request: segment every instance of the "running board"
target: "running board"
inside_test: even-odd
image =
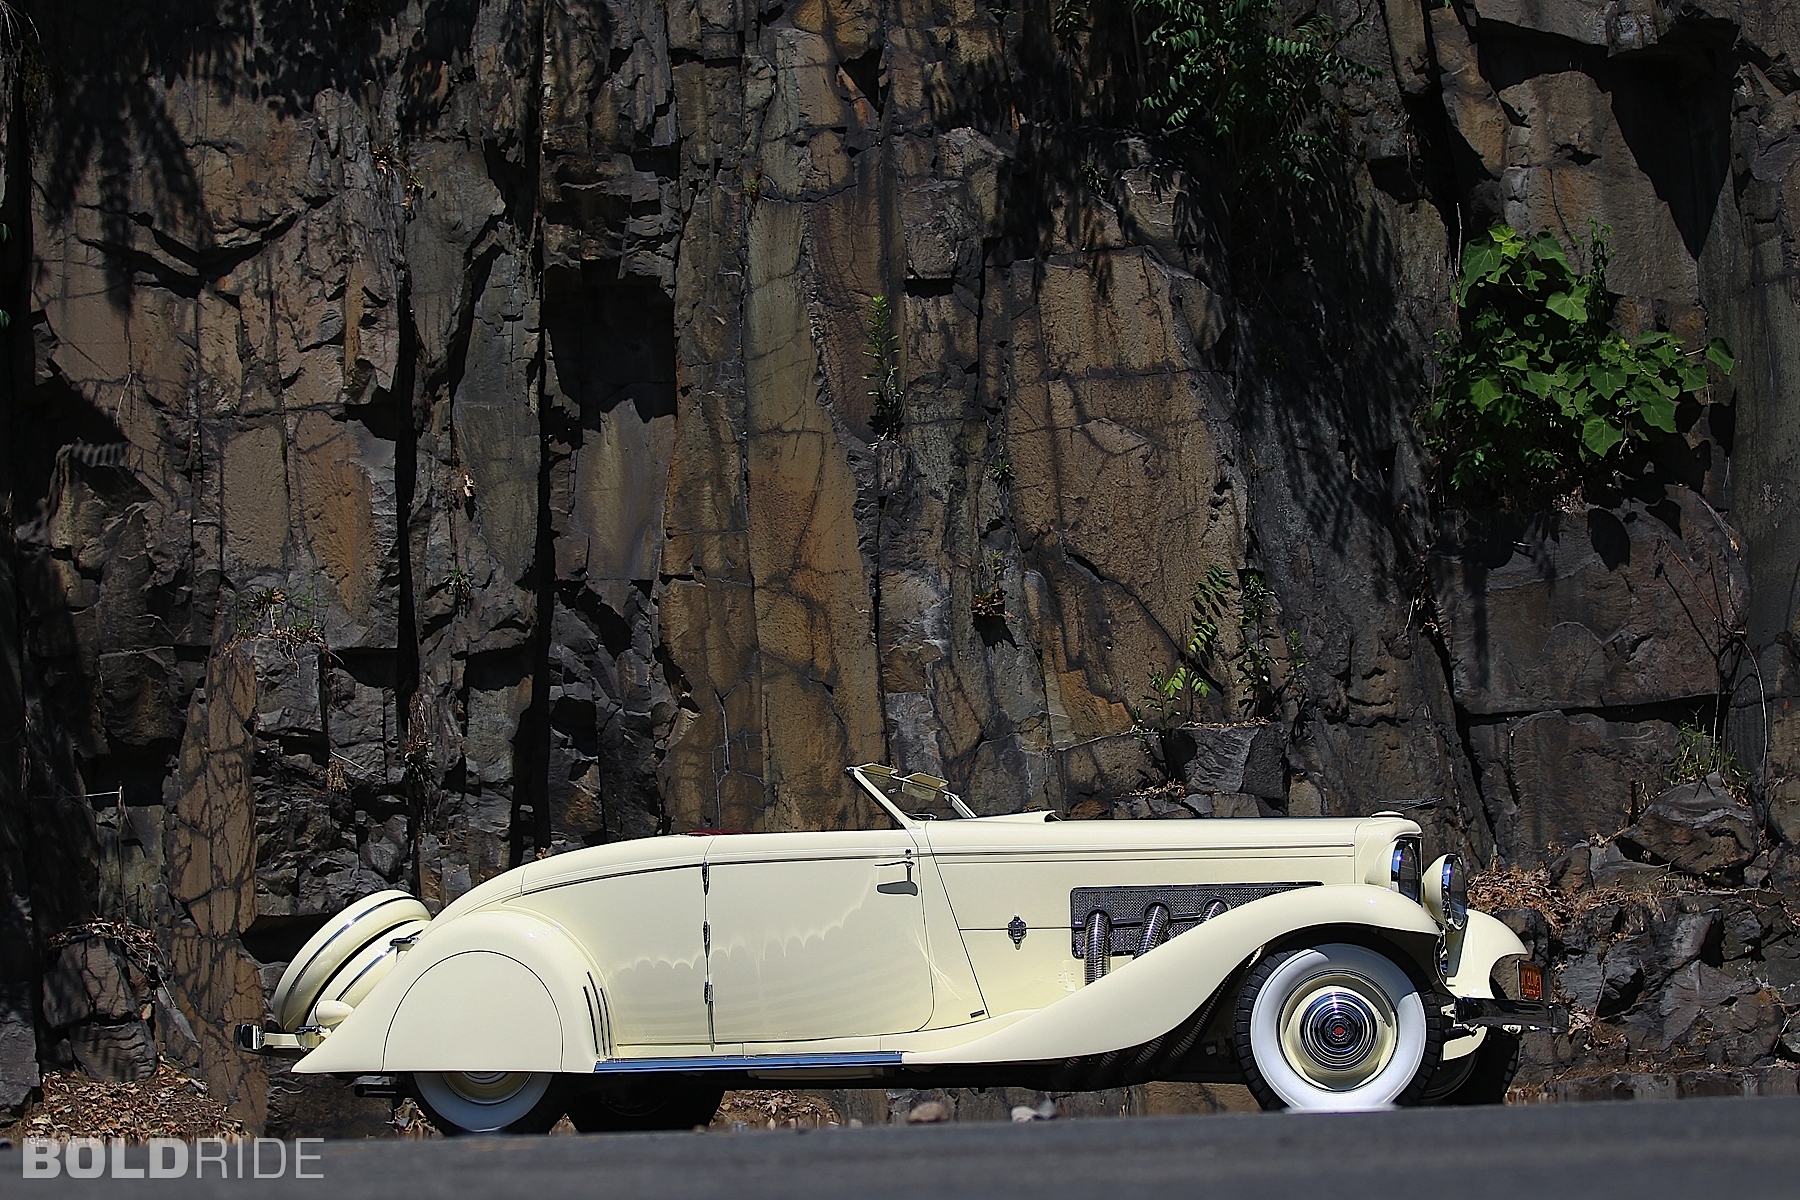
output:
[[[841,1071],[848,1069],[898,1068],[902,1061],[901,1052],[880,1052],[677,1057],[603,1060],[596,1063],[594,1074],[729,1072],[757,1074],[772,1072],[790,1073],[820,1070]]]

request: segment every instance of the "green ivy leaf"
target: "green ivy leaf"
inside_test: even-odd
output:
[[[1557,238],[1549,232],[1541,232],[1530,239],[1529,250],[1541,260],[1558,264],[1567,272],[1572,274],[1573,270]]]
[[[1494,376],[1479,376],[1469,384],[1469,396],[1471,404],[1479,411],[1484,411],[1495,401],[1504,395],[1504,388]]]
[[[1676,433],[1674,418],[1676,406],[1673,400],[1649,389],[1634,388],[1631,396],[1636,399],[1639,414],[1648,425],[1667,433]]]
[[[1585,323],[1589,317],[1584,299],[1566,292],[1556,292],[1546,299],[1545,305],[1549,310],[1573,323]]]
[[[1540,399],[1548,397],[1556,385],[1556,381],[1552,376],[1537,370],[1527,370],[1524,375],[1523,384],[1526,389]]]
[[[1584,424],[1582,437],[1585,448],[1596,457],[1602,457],[1623,439],[1623,433],[1616,425],[1599,416],[1589,418]]]
[[[1589,369],[1587,375],[1589,381],[1600,395],[1610,399],[1616,396],[1625,388],[1627,381],[1627,372],[1617,367],[1596,366]]]
[[[1463,268],[1459,283],[1459,291],[1464,297],[1474,287],[1482,283],[1489,282],[1498,277],[1505,265],[1505,254],[1500,244],[1491,239],[1478,239],[1470,244],[1464,252]]]
[[[1705,358],[1724,374],[1729,374],[1735,366],[1735,358],[1728,344],[1723,339],[1715,338],[1709,342],[1705,352]]]

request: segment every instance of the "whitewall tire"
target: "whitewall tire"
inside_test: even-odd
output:
[[[1410,972],[1390,956],[1364,945],[1329,943],[1272,954],[1253,967],[1238,997],[1235,1038],[1240,1064],[1253,1093],[1265,1108],[1330,1111],[1367,1110],[1417,1103],[1439,1061],[1444,1022]]]
[[[562,1114],[560,1110],[552,1113],[554,1076],[549,1073],[504,1072],[418,1072],[413,1075],[414,1091],[427,1115],[443,1134],[511,1132],[545,1132]]]

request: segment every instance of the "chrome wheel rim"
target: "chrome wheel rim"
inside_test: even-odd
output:
[[[443,1076],[444,1083],[461,1098],[477,1104],[498,1104],[510,1099],[524,1089],[532,1078],[531,1074],[522,1072],[445,1072]]]
[[[1280,1020],[1283,1055],[1298,1074],[1313,1085],[1332,1091],[1348,1091],[1379,1075],[1393,1054],[1398,1016],[1386,992],[1371,980],[1350,972],[1334,970],[1311,976],[1294,987],[1284,1003]]]

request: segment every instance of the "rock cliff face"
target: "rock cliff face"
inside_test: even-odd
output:
[[[1268,722],[1205,812],[1362,813],[1414,799],[1435,846],[1524,867],[1631,826],[1662,787],[1683,726],[1725,711],[1751,791],[1749,871],[1780,884],[1800,829],[1800,683],[1794,659],[1800,363],[1800,14],[1780,0],[1341,5],[1350,52],[1377,69],[1332,114],[1349,156],[1290,211],[1233,214],[1207,169],[1134,128],[1143,64],[1123,2],[1091,0],[1079,37],[1053,34],[1047,7],[960,0],[591,0],[268,0],[23,4],[37,37],[8,63],[6,132],[0,582],[0,1106],[81,1041],[44,1016],[46,938],[102,916],[157,929],[167,973],[157,1035],[260,1126],[268,1084],[225,1044],[315,918],[372,889],[405,885],[436,907],[511,864],[591,843],[673,830],[832,827],[847,812],[842,765],[879,758],[949,777],[981,812],[1110,802],[1181,768],[1159,740],[1132,732],[1152,670],[1171,667],[1209,569],[1230,581],[1210,693],[1185,719]],[[1414,425],[1461,240],[1497,219],[1578,239],[1592,217],[1610,224],[1628,322],[1732,342],[1742,366],[1658,475],[1529,519],[1433,513]],[[1273,593],[1259,621],[1239,620],[1251,578]]]

